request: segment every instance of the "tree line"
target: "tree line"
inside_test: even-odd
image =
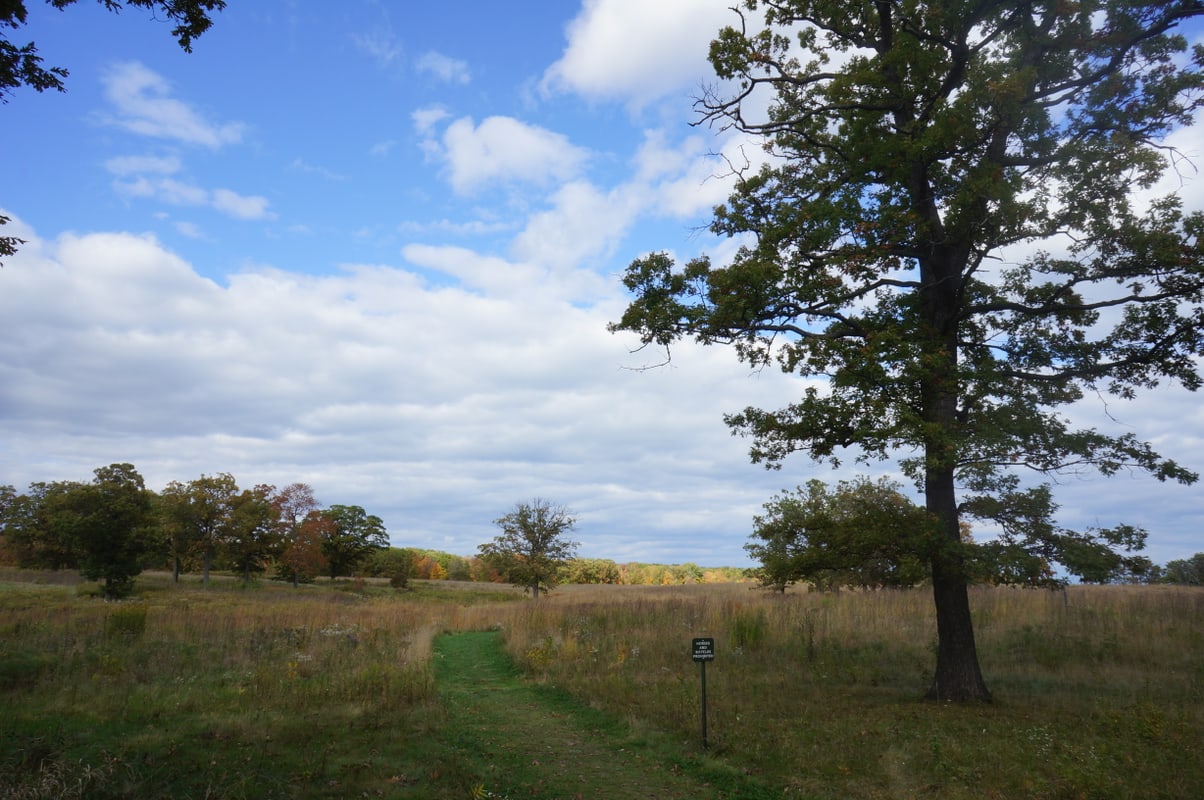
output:
[[[0,485],[0,562],[24,568],[79,571],[85,579],[98,581],[106,598],[122,598],[133,592],[135,577],[146,569],[169,569],[177,583],[182,572],[200,572],[206,584],[214,570],[236,573],[245,581],[265,575],[297,584],[311,582],[317,577],[382,577],[403,588],[410,579],[509,582],[542,590],[564,583],[668,585],[745,580],[744,569],[729,567],[703,568],[691,563],[675,565],[620,563],[608,559],[575,557],[575,542],[559,542],[568,527],[556,527],[550,534],[541,526],[557,518],[542,501],[516,506],[529,516],[518,518],[522,524],[539,523],[533,530],[534,551],[521,536],[483,544],[477,556],[465,557],[431,549],[392,547],[383,521],[360,506],[338,504],[322,507],[307,484],[239,486],[233,475],[224,472],[170,483],[159,493],[147,488],[137,468],[126,462],[95,469],[91,481],[33,482],[23,494],[10,485]],[[494,522],[510,521],[513,513]]]
[[[556,584],[572,584],[660,586],[749,581],[748,570],[742,567],[728,566],[701,566],[692,562],[669,564],[642,562],[618,562],[609,558],[574,557],[557,568]],[[494,566],[479,556],[463,556],[433,549],[405,548],[404,552],[410,556],[410,577],[419,580],[442,580],[484,582],[504,582],[504,577]],[[361,570],[366,577],[391,577],[393,572],[378,565],[378,561],[391,555],[387,552],[366,558]]]
[[[188,482],[172,481],[160,493],[149,489],[133,464],[119,463],[95,469],[92,482],[69,481],[33,482],[23,494],[11,486],[0,486],[0,531],[6,556],[20,567],[51,569],[78,569],[85,578],[101,582],[104,595],[116,599],[132,592],[134,578],[145,568],[169,567],[177,581],[181,572],[200,569],[207,584],[214,568],[232,570],[248,580],[273,568],[276,576],[298,583],[325,573],[332,578],[350,575],[369,554],[389,547],[389,537],[381,519],[357,505],[320,506],[308,484],[294,483],[281,488],[263,483],[242,489],[230,473],[201,476]]]

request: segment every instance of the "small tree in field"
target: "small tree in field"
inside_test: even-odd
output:
[[[756,574],[763,585],[781,589],[794,582],[806,581],[820,588],[854,586],[870,588],[914,586],[928,580],[929,549],[942,545],[937,520],[905,497],[891,481],[862,479],[841,482],[832,490],[816,479],[794,492],[783,493],[765,505],[766,513],[754,519],[753,541],[744,546],[748,554],[762,563]]]
[[[1197,553],[1186,559],[1173,560],[1167,563],[1161,577],[1160,582],[1195,586],[1204,585],[1204,553]]]
[[[577,522],[565,508],[536,498],[532,503],[521,503],[510,513],[494,521],[503,533],[479,548],[480,557],[494,568],[508,582],[528,588],[534,599],[538,599],[541,591],[554,587],[560,570],[575,555],[578,544],[566,537]]]

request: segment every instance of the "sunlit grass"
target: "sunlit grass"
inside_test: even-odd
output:
[[[0,797],[67,797],[65,786],[86,787],[86,797],[340,797],[388,791],[395,796],[439,796],[422,792],[434,698],[430,666],[431,643],[446,607],[415,592],[334,591],[331,587],[296,588],[266,583],[246,588],[231,580],[205,588],[189,581],[179,586],[151,577],[135,600],[107,604],[79,587],[5,584],[0,590],[0,688],[7,713],[0,718],[0,788]]]
[[[1204,590],[1170,587],[1071,587],[1066,593],[980,588],[971,594],[982,664],[997,701],[986,707],[922,703],[934,659],[933,601],[926,591],[773,594],[735,584],[664,587],[564,587],[535,603],[509,587],[417,582],[409,593],[370,580],[302,587],[221,579],[206,588],[193,578],[174,586],[168,576],[141,576],[138,597],[123,603],[103,602],[90,584],[10,570],[0,582],[0,797],[456,797],[480,779],[472,763],[449,757],[445,734],[456,726],[439,702],[431,667],[432,639],[442,631],[500,630],[511,655],[527,676],[559,688],[632,730],[664,734],[700,758],[699,667],[689,658],[692,637],[713,636],[718,654],[708,667],[710,757],[775,788],[775,796],[821,798],[1192,798],[1204,796],[1204,771],[1197,753],[1204,731]]]
[[[510,651],[531,675],[569,690],[598,708],[699,740],[699,666],[690,662],[690,639],[698,635],[716,638],[717,658],[708,665],[709,737],[712,750],[785,788],[789,797],[1204,797],[1204,771],[1196,747],[1204,738],[1204,591],[1168,587],[1071,587],[1066,593],[984,588],[973,592],[980,656],[997,701],[989,706],[960,707],[921,703],[934,659],[935,634],[930,596],[923,591],[764,594],[741,587],[691,587],[621,593],[602,587],[559,593],[546,603],[516,606],[504,624]]]

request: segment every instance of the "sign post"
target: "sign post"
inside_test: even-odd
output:
[[[693,638],[692,643],[692,657],[694,661],[700,664],[701,682],[701,711],[702,745],[704,750],[708,749],[707,721],[706,665],[715,658],[714,638],[707,638]]]

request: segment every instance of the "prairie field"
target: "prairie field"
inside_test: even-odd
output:
[[[191,577],[176,585],[163,575],[140,576],[135,600],[109,604],[67,575],[6,570],[0,581],[0,798],[555,797],[537,759],[513,758],[502,777],[487,753],[475,757],[463,743],[481,739],[449,705],[437,680],[438,636],[465,631],[497,631],[523,683],[555,704],[547,719],[578,715],[608,721],[600,730],[665,774],[738,775],[738,789],[705,778],[711,797],[872,798],[1204,798],[1204,589],[1153,586],[1071,587],[1064,592],[985,588],[972,592],[980,657],[995,700],[989,705],[959,706],[924,703],[935,639],[931,599],[925,591],[770,594],[739,583],[669,587],[565,586],[537,602],[506,586],[417,581],[409,592],[362,580],[304,586],[216,580],[207,588]],[[700,665],[691,661],[691,638],[714,637],[717,657],[706,665],[708,749],[701,744]],[[542,711],[515,714],[514,731],[488,731],[520,746]]]

